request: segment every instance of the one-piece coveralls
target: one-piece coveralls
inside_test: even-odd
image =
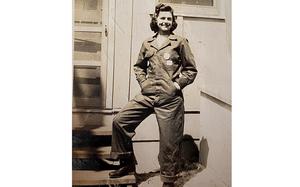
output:
[[[185,38],[172,34],[168,38],[159,48],[155,40],[157,34],[143,42],[137,61],[134,67],[136,78],[141,88],[141,93],[131,100],[127,104],[115,117],[113,121],[111,158],[116,159],[120,159],[132,156],[134,157],[132,144],[131,140],[135,134],[135,130],[142,121],[151,114],[155,113],[159,127],[160,141],[158,160],[160,165],[161,179],[164,182],[173,182],[176,178],[178,171],[178,162],[180,157],[179,152],[179,144],[183,135],[184,125],[184,110],[183,95],[181,91],[184,87],[193,82],[197,74],[197,71],[193,55],[189,46],[188,42]],[[175,87],[174,81],[180,86],[180,90]]]

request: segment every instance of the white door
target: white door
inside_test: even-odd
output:
[[[73,20],[73,63],[74,67],[73,92],[73,108],[105,108],[106,88],[107,51],[107,46],[108,36],[107,32],[108,14],[108,0],[74,0],[73,11],[74,9]]]

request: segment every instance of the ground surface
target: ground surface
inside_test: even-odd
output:
[[[175,183],[175,187],[198,187],[198,184],[197,177],[199,178],[198,174],[202,173],[203,169],[203,167],[198,166],[200,167],[186,171],[181,172],[179,175],[179,177]],[[151,172],[149,173],[139,174],[137,175],[137,179],[139,183],[138,187],[161,187],[162,185],[162,183],[160,179],[159,171],[155,172]]]

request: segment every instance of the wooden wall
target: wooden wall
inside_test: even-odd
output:
[[[199,103],[200,99],[196,103],[194,98],[198,98],[201,90],[229,103],[231,103],[231,73],[230,54],[228,36],[228,28],[227,23],[224,18],[187,17],[179,15],[177,21],[179,26],[175,31],[176,34],[182,35],[188,38],[191,47],[193,51],[199,72],[194,84],[187,87],[184,90],[186,106],[186,110],[191,111],[200,111]],[[116,15],[114,20],[115,28],[114,34],[115,38],[114,59],[113,101],[113,108],[122,108],[128,100],[134,97],[140,90],[133,71],[133,65],[136,61],[139,50],[143,41],[154,34],[150,29],[149,25],[150,21],[150,13],[152,13],[155,5],[155,0],[140,1],[134,0],[130,0],[125,2],[120,0],[116,0],[116,8],[115,6]]]
[[[186,110],[185,119],[185,133],[191,135],[195,138],[201,139],[202,137],[206,139],[209,152],[203,153],[208,155],[206,171],[213,174],[213,177],[203,179],[208,181],[215,180],[214,184],[221,184],[227,186],[231,186],[231,13],[230,15],[231,7],[230,1],[220,0],[215,0],[218,4],[216,13],[207,9],[203,9],[204,14],[185,15],[182,11],[177,17],[178,27],[174,33],[184,36],[188,39],[196,61],[199,73],[194,83],[184,89],[185,105]],[[157,0],[109,0],[108,23],[107,63],[106,92],[106,108],[117,111],[123,107],[127,102],[141,91],[133,73],[133,65],[136,61],[142,43],[145,39],[154,34],[150,29],[149,25],[150,21],[150,15],[153,11]],[[153,142],[146,142],[134,143],[134,147],[139,164],[137,168],[139,173],[154,170],[159,167],[157,160],[158,148],[158,126],[154,115],[150,115],[136,130],[137,133],[133,140],[141,141],[145,140]],[[104,122],[106,126],[110,126],[113,115],[113,111],[109,117],[105,118]],[[200,151],[203,150],[200,146],[200,142],[196,141]]]

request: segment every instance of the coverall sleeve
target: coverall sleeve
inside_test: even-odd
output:
[[[146,52],[145,44],[143,43],[139,53],[137,61],[134,66],[134,72],[136,76],[136,78],[138,82],[140,85],[146,80],[146,76],[147,62],[145,59],[145,50]]]
[[[185,86],[186,86],[192,83],[196,77],[197,73],[196,65],[195,62],[194,57],[191,50],[187,40],[185,39],[183,39],[181,43],[180,52],[182,63],[182,68],[181,75],[176,81],[179,85],[182,90]]]

